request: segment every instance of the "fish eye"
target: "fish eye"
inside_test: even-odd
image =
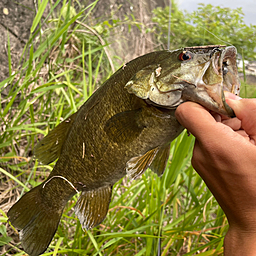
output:
[[[178,58],[180,59],[178,60],[185,61],[190,60],[192,58],[192,54],[190,52],[184,51],[181,53],[180,53]]]

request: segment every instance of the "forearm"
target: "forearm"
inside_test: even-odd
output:
[[[229,255],[236,256],[242,256],[240,255],[247,256],[255,256],[256,254],[256,231],[247,232],[243,232],[243,231],[230,228],[225,238],[224,243],[224,255],[227,256],[231,256]]]

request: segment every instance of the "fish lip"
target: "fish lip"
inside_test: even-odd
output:
[[[236,63],[236,59],[237,51],[235,47],[233,46],[228,46],[223,49],[217,48],[213,49],[210,55],[212,65],[213,69],[217,76],[221,76],[222,80],[220,84],[216,84],[215,86],[220,86],[220,90],[219,92],[218,99],[214,99],[222,109],[226,112],[228,116],[233,117],[235,117],[235,114],[232,108],[231,109],[227,103],[226,103],[224,91],[227,91],[237,95],[239,95],[240,84],[237,72]],[[229,72],[233,72],[232,76],[230,77],[228,73]],[[229,80],[232,79],[232,81]]]
[[[226,103],[224,91],[225,91],[225,84],[227,88],[227,90],[229,85],[226,83],[231,83],[231,87],[228,91],[234,94],[239,95],[240,84],[237,71],[236,62],[237,49],[233,46],[230,46],[225,48],[222,54],[221,53],[220,64],[221,68],[220,68],[223,80],[221,88],[221,97],[223,106],[230,117],[235,117],[235,114],[232,108]],[[230,68],[233,68],[235,72],[234,76],[236,79],[236,81],[231,81],[227,78],[228,74],[228,72],[232,72],[229,69],[228,65],[230,65]],[[224,67],[223,66],[224,64],[228,66]],[[227,70],[226,69],[224,73],[224,68],[228,69]]]
[[[228,47],[217,49],[218,47],[213,48],[205,54],[208,55],[208,60],[204,62],[201,70],[196,78],[195,84],[196,86],[195,88],[188,84],[186,86],[182,93],[182,101],[193,101],[198,103],[210,110],[226,116],[233,117],[235,116],[234,111],[230,108],[226,102],[224,92],[225,91],[231,92],[238,95],[239,91],[240,83],[237,70],[236,61],[236,56],[237,52],[235,46],[228,46]],[[225,65],[224,62],[228,62]]]

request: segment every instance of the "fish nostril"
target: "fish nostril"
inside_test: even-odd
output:
[[[213,55],[217,52],[221,52],[222,50],[218,48],[214,48],[211,52],[210,54],[210,58],[212,58]]]

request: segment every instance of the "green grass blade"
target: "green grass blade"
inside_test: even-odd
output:
[[[89,96],[92,95],[93,91],[92,84],[92,75],[93,77],[92,72],[92,57],[91,48],[91,44],[89,44],[89,58],[88,65],[89,79],[89,83],[88,81],[89,85]]]
[[[64,238],[62,237],[61,236],[58,240],[54,249],[53,256],[57,256],[58,251],[60,247],[60,245],[62,242]]]
[[[29,191],[29,188],[26,186],[21,182],[14,176],[6,171],[0,167],[0,172],[7,176],[17,183],[21,186],[27,191]]]
[[[32,65],[33,63],[33,57],[34,49],[33,44],[31,44],[29,58],[28,67],[27,71],[26,76],[30,76],[28,75],[30,74],[33,67]]]
[[[38,6],[38,11],[34,19],[30,30],[32,34],[36,28],[38,24],[41,20],[43,14],[47,5],[48,1],[49,0],[42,0],[41,4],[40,2],[39,0],[38,3],[40,3]]]
[[[101,256],[103,256],[99,249],[97,242],[91,232],[92,231],[87,230],[87,233],[94,246],[98,253],[97,254]]]
[[[10,40],[9,33],[7,30],[7,44],[8,58],[9,75],[10,77],[12,73],[12,66],[11,55],[11,51]]]

